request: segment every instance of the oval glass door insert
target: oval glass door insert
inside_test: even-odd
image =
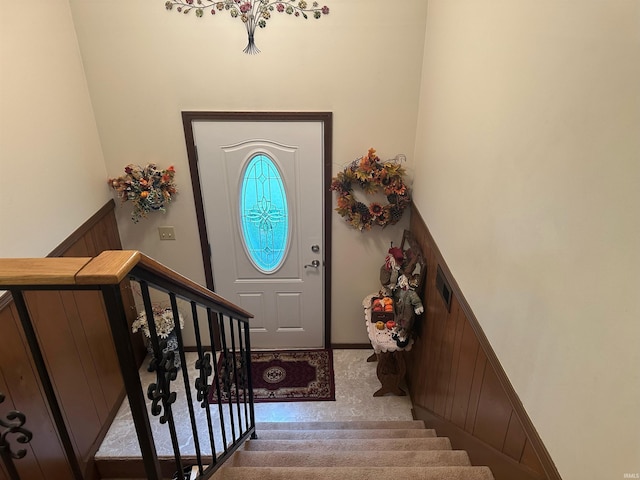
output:
[[[290,225],[286,191],[285,186],[278,168],[271,158],[263,154],[257,154],[252,157],[243,174],[240,191],[240,221],[242,229],[242,236],[246,252],[256,268],[264,273],[271,273],[276,271],[282,264],[285,258],[288,242]]]

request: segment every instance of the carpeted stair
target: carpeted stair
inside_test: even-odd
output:
[[[435,431],[426,429],[422,421],[355,421],[357,422],[258,423],[256,427],[258,439],[247,441],[214,475],[214,480],[342,480],[346,479],[363,480],[377,479],[410,480],[494,480],[488,467],[471,466],[466,452],[452,450],[449,439],[436,436]]]

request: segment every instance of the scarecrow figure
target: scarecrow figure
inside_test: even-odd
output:
[[[424,308],[419,296],[415,291],[419,281],[419,275],[415,275],[408,277],[402,274],[398,280],[398,287],[394,293],[395,304],[396,322],[398,329],[407,335],[411,330],[415,315],[423,314]]]
[[[392,246],[388,251],[384,265],[381,266],[380,271],[380,282],[383,288],[380,292],[382,296],[391,296],[393,291],[397,288],[397,284],[404,259],[404,255],[402,249]]]

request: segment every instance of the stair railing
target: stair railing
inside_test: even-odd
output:
[[[249,437],[255,438],[255,422],[251,370],[249,322],[251,314],[214,293],[137,251],[106,251],[94,258],[0,259],[0,288],[11,292],[62,444],[75,479],[80,480],[84,478],[75,455],[73,447],[37,337],[24,292],[38,290],[100,290],[104,302],[145,469],[146,479],[160,480],[177,472],[197,471],[195,478],[202,479],[210,478],[224,461]],[[147,319],[155,318],[154,306],[159,302],[171,305],[163,311],[168,312],[177,347],[173,349],[166,337],[167,329],[160,324],[160,333],[154,321],[147,321],[150,358],[148,370],[155,373],[155,380],[143,390],[132,341],[127,309],[122,293],[129,281],[138,284],[142,299],[142,307]],[[173,461],[159,460],[150,417],[158,417],[159,425],[167,425],[173,450]],[[180,325],[185,316],[192,322],[195,334],[196,360],[191,365],[187,362]],[[180,450],[186,439],[176,428],[175,415],[188,415],[193,449],[188,451]],[[3,462],[12,480],[19,479],[16,467],[3,455]],[[174,388],[181,379],[185,388]],[[199,414],[204,410],[205,421]]]

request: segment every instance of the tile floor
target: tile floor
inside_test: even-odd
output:
[[[412,420],[411,402],[408,396],[401,397],[390,395],[379,397],[373,397],[373,393],[381,386],[376,375],[376,362],[365,362],[373,350],[334,350],[334,364],[336,391],[336,401],[269,403],[259,403],[255,405],[256,422],[318,421],[341,420]],[[96,456],[100,458],[124,458],[139,457],[139,450],[128,404],[126,399],[119,411]],[[156,417],[150,417],[159,456],[171,455],[172,450],[167,425],[161,425]],[[186,453],[195,451],[188,416],[175,419],[181,451]],[[184,385],[181,374],[172,385],[178,395],[175,411],[186,408]],[[146,362],[140,371],[143,388],[155,380],[155,374],[146,372]],[[206,425],[206,410],[197,406],[195,410],[198,424]],[[205,437],[201,443],[202,451],[210,451],[209,442]],[[187,353],[187,362],[192,366],[196,353]],[[214,443],[220,445],[221,439],[214,437]]]

